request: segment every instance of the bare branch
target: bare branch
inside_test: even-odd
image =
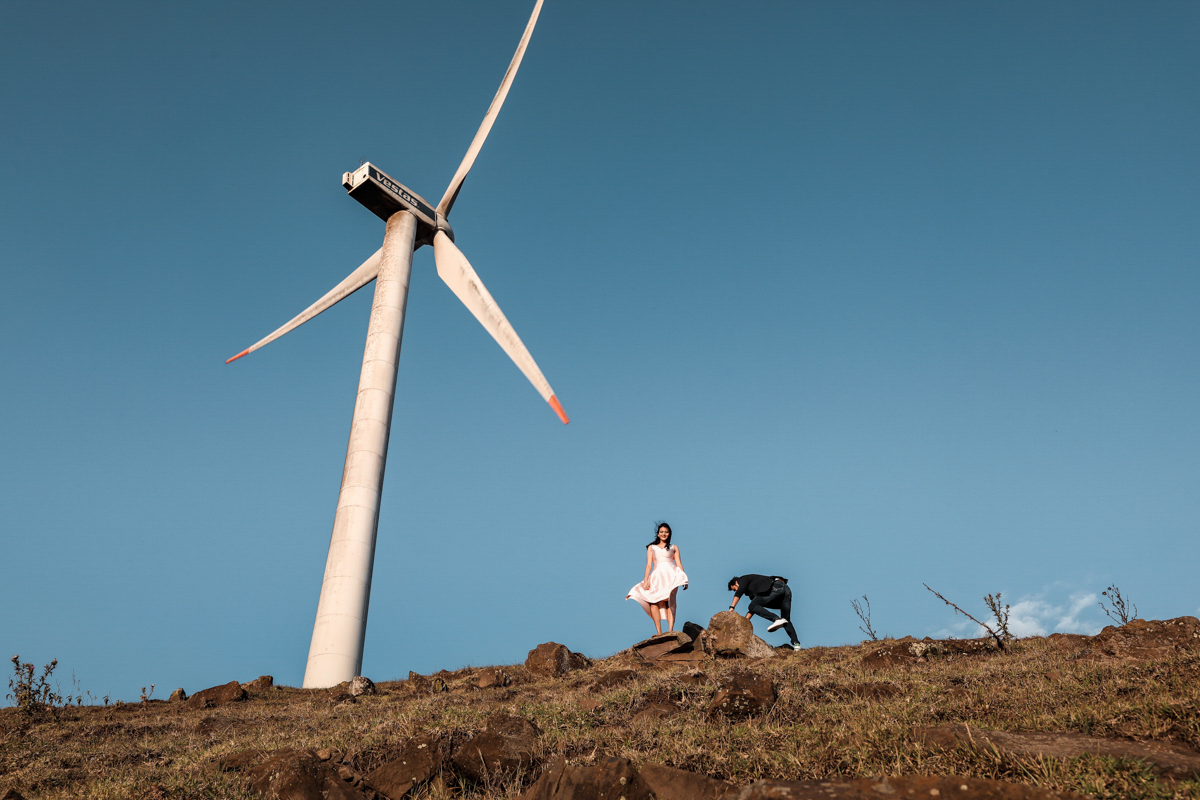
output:
[[[1002,638],[988,625],[980,621],[933,589],[926,584],[922,584],[928,590],[945,603],[955,609],[956,613],[960,613],[986,630],[993,638],[997,642],[999,649],[1003,652],[1007,652],[1007,648]]]

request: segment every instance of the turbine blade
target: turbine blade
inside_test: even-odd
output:
[[[521,62],[541,9],[544,0],[537,0],[529,21],[515,53],[498,90],[463,160],[460,164],[436,210],[443,216],[448,217],[462,183],[472,166],[490,131],[507,95]]]
[[[438,274],[442,279],[498,343],[565,424],[570,422],[552,389],[527,349],[466,258],[445,233],[439,230],[434,236],[434,253]]]
[[[306,322],[352,294],[376,278],[379,270],[382,250],[377,251],[347,277],[317,301],[287,323],[245,350],[225,362],[229,363],[250,353],[275,340]]]

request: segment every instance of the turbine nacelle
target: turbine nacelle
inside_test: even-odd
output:
[[[453,231],[445,217],[419,195],[392,178],[368,161],[353,172],[344,172],[342,183],[352,197],[385,222],[398,211],[407,210],[416,217],[418,224],[416,238],[417,245],[432,245],[435,233],[441,229],[454,241]]]

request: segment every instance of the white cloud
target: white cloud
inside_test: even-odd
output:
[[[1062,599],[1046,598],[1057,586],[1035,595],[1026,595],[1009,605],[1009,629],[1016,637],[1043,636],[1056,632],[1094,635],[1104,627],[1103,618],[1099,618],[1098,595],[1094,592],[1075,592]],[[986,631],[969,620],[958,617],[953,623],[933,634],[937,638],[973,638],[987,635]],[[984,608],[975,616],[995,627],[990,611]],[[1093,610],[1096,614],[1084,614]]]

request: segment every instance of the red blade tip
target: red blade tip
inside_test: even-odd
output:
[[[226,364],[231,363],[231,362],[240,358],[248,354],[251,350],[247,349],[225,361]]]
[[[564,424],[569,424],[569,419],[555,395],[552,394],[548,402],[563,423]]]

